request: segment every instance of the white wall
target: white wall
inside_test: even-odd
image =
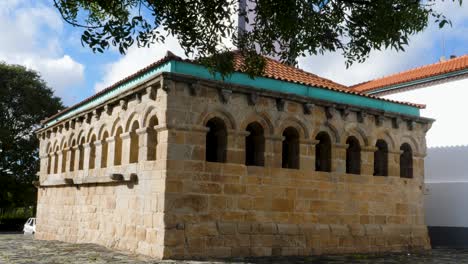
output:
[[[453,147],[447,147],[427,148],[427,155],[425,161],[425,183],[452,182],[466,182],[468,185],[468,146],[457,146]],[[468,196],[468,189],[467,194]]]
[[[446,183],[427,183],[426,186],[425,205],[426,213],[425,219],[428,226],[459,227],[468,227],[468,182]]]
[[[430,87],[425,87],[414,90],[402,92],[401,93],[382,96],[384,98],[415,103],[426,104],[427,108],[420,111],[422,116],[437,119],[427,134],[427,147],[462,145],[468,145],[468,77],[463,79],[457,80],[435,85]]]

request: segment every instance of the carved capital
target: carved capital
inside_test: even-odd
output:
[[[174,84],[173,81],[166,79],[162,79],[161,82],[161,86],[162,90],[163,90],[167,93],[172,89]]]
[[[381,126],[383,124],[384,116],[382,115],[377,115],[373,116],[375,117],[375,123],[377,126]]]
[[[232,90],[226,89],[221,89],[219,90],[221,101],[224,103],[228,103],[229,100],[231,95],[232,95]]]
[[[135,95],[135,99],[137,103],[141,103],[142,99],[141,93],[136,93]]]
[[[413,120],[407,120],[407,126],[408,130],[413,130],[415,125],[415,121]]]
[[[154,100],[156,97],[156,92],[153,86],[152,85],[147,87],[146,88],[146,93],[149,99]]]
[[[189,83],[188,86],[189,92],[191,96],[197,96],[198,92],[200,89],[200,85],[197,83]]]
[[[340,109],[340,113],[343,120],[346,120],[350,113],[350,110],[349,109],[345,107],[345,108]]]
[[[127,108],[127,104],[126,100],[122,99],[119,101],[119,104],[122,110],[126,110]]]
[[[363,112],[365,111],[360,111],[358,112],[357,113],[357,120],[359,123],[363,123],[364,122],[366,117],[367,117],[367,113]]]
[[[258,94],[254,92],[250,93],[248,95],[248,104],[252,106],[253,106],[257,103],[258,99]]]
[[[396,117],[392,119],[392,127],[396,129],[398,129],[399,128],[402,121],[401,118],[397,117]]]
[[[303,104],[303,108],[304,114],[310,115],[311,113],[312,115],[313,109],[315,105],[311,103],[305,103]]]
[[[325,114],[327,119],[332,119],[333,117],[334,111],[334,107],[330,106],[326,106],[328,107],[325,107]]]
[[[276,106],[278,111],[284,111],[285,101],[283,98],[277,98],[276,101]]]

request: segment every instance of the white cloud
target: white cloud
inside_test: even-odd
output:
[[[130,75],[144,67],[164,57],[167,51],[170,51],[180,57],[185,57],[183,49],[180,46],[176,38],[170,36],[166,38],[165,43],[160,43],[154,44],[149,48],[139,48],[135,45],[130,48],[125,55],[116,61],[104,66],[104,72],[103,76],[99,82],[95,84],[95,91],[97,92]]]
[[[397,52],[392,50],[372,51],[367,61],[361,64],[355,63],[347,70],[345,66],[345,60],[341,54],[337,53],[327,53],[322,56],[310,56],[299,59],[299,66],[305,70],[346,85],[350,85],[376,78],[426,64],[437,62],[442,53],[434,53],[434,50],[440,50],[442,45],[442,38],[450,39],[467,40],[468,20],[467,13],[468,7],[465,3],[461,8],[458,4],[451,1],[445,2],[437,2],[436,9],[442,11],[453,22],[453,28],[447,27],[440,30],[437,25],[431,21],[427,29],[415,36],[411,37],[409,45],[404,52]],[[447,49],[446,53],[453,52]]]
[[[71,99],[67,97],[70,86],[75,86],[84,81],[84,66],[63,52],[61,46],[63,31],[63,23],[61,18],[55,9],[50,4],[46,5],[39,3],[32,4],[28,1],[15,0],[17,1],[3,1],[0,5],[0,31],[4,37],[0,43],[0,61],[5,61],[6,63],[23,65],[31,69],[38,71],[50,87],[54,89],[57,95],[62,97],[66,103]]]

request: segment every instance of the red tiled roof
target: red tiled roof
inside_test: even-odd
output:
[[[341,84],[334,82],[330,80],[316,75],[302,70],[298,68],[284,64],[268,57],[263,57],[266,59],[266,63],[264,71],[262,77],[270,78],[280,80],[302,84],[319,87],[339,90],[344,91],[350,91],[347,87]],[[243,72],[243,65],[244,59],[239,52],[234,52],[234,70],[239,72]]]
[[[459,57],[436,63],[412,69],[377,79],[365,82],[351,86],[350,89],[360,92],[367,92],[388,86],[399,84],[430,77],[440,75],[465,69],[468,69],[468,55],[464,55]]]
[[[264,72],[261,77],[270,78],[290,82],[318,87],[361,96],[368,97],[380,100],[403,104],[419,108],[424,108],[425,105],[402,102],[395,101],[361,93],[357,91],[352,90],[345,86],[337,83],[330,80],[302,70],[298,68],[284,64],[275,60],[265,57],[266,61]],[[132,74],[104,89],[90,97],[76,104],[71,106],[52,116],[42,121],[43,124],[66,113],[114,89],[118,86],[169,61],[173,60],[196,64],[200,64],[193,60],[182,59],[169,51],[165,57]],[[234,52],[234,70],[237,72],[243,72],[243,56],[238,52]]]

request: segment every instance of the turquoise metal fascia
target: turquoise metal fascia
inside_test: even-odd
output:
[[[152,78],[158,74],[164,72],[171,72],[173,66],[171,62],[172,61],[161,64],[160,66],[154,68],[149,71],[138,76],[97,97],[93,99],[89,102],[74,109],[64,114],[59,116],[53,120],[49,121],[45,126],[47,127],[52,125],[62,120],[81,112],[100,104],[113,97],[127,90]]]
[[[415,116],[419,116],[420,114],[419,108],[407,105],[390,102],[347,93],[340,92],[322,88],[315,87],[262,77],[251,78],[246,74],[235,72],[224,79],[224,82],[242,85],[248,85],[257,88],[273,91],[295,94],[302,96],[339,103],[371,108],[378,109],[385,111]],[[174,64],[174,72],[195,76],[200,78],[221,81],[223,80],[220,74],[216,74],[213,76],[205,67],[187,62],[175,61]]]
[[[457,71],[443,74],[429,77],[417,80],[407,82],[399,84],[388,86],[367,92],[366,94],[372,95],[377,94],[383,92],[399,89],[429,82],[440,80],[442,79],[454,77],[466,74],[468,74],[468,69],[464,69],[464,70]]]

